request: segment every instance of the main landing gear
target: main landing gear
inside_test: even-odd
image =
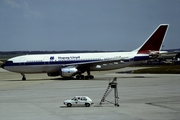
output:
[[[76,75],[76,79],[94,79],[94,76],[92,75],[85,75],[87,76],[81,75]]]
[[[90,79],[94,79],[94,76],[90,74],[90,70],[87,70],[87,75],[85,76],[80,74],[76,75],[76,79],[86,79],[86,80]]]
[[[26,79],[25,74],[21,73],[22,77],[22,81],[25,81]]]

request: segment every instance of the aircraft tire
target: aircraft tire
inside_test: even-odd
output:
[[[77,74],[76,79],[80,79],[80,75],[78,75]]]
[[[80,79],[84,80],[83,79],[85,78],[84,75],[80,75]]]
[[[85,80],[88,80],[89,78],[89,76],[85,76]]]
[[[94,76],[92,75],[89,76],[90,79],[94,79]]]
[[[25,81],[27,79],[24,77],[23,76],[22,81]]]
[[[87,80],[90,79],[94,79],[94,76],[92,75],[89,75],[85,76],[86,81]]]

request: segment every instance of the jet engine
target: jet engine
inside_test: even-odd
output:
[[[71,77],[77,73],[78,71],[78,69],[74,67],[64,67],[66,68],[61,68],[60,73],[61,76],[64,77]]]

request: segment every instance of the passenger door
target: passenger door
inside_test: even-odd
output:
[[[83,106],[84,105],[85,105],[87,99],[85,97],[81,97],[78,101],[78,104]]]

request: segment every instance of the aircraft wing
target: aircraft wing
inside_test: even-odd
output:
[[[119,62],[123,60],[124,59],[115,59],[109,60],[105,60],[101,59],[103,60],[97,60],[91,61],[85,62],[87,61],[78,63],[66,64],[62,66],[75,66],[86,65],[87,66],[97,64],[103,64],[110,63]]]

